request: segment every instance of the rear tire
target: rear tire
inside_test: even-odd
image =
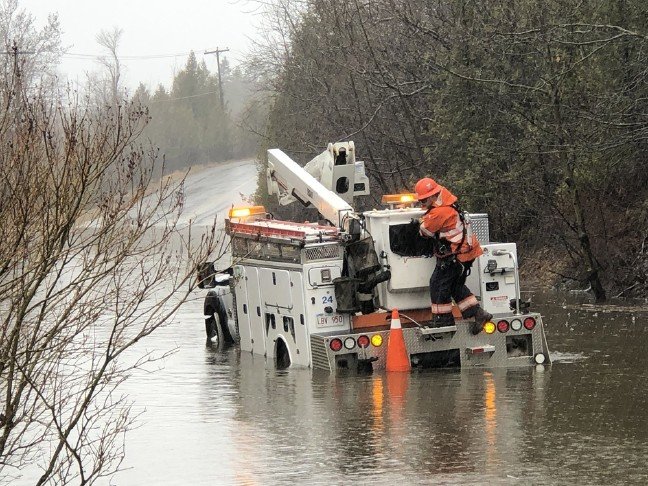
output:
[[[277,339],[276,350],[276,368],[281,370],[290,367],[291,363],[289,352],[287,347],[283,339]]]

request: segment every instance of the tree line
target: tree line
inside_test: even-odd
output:
[[[180,170],[195,165],[253,156],[256,152],[257,137],[243,128],[239,119],[245,112],[245,101],[250,95],[251,85],[241,67],[231,68],[226,57],[221,61],[222,94],[220,89],[217,75],[209,71],[204,61],[198,62],[195,53],[191,52],[184,67],[175,76],[169,90],[160,84],[152,94],[142,83],[135,92],[133,98],[148,108],[151,119],[143,134],[159,149],[160,155],[166,159],[166,167],[170,170]]]
[[[273,23],[278,35],[257,52],[257,62],[278,73],[268,81],[272,98],[266,144],[282,147],[303,162],[334,140],[355,139],[359,156],[365,160],[375,194],[411,190],[418,178],[429,175],[458,193],[468,210],[489,212],[494,241],[520,241],[526,275],[542,274],[592,290],[598,302],[610,295],[641,295],[648,286],[648,176],[646,171],[648,131],[648,12],[641,0],[615,0],[610,2],[555,0],[544,1],[400,0],[307,0],[293,5],[279,1],[267,12],[268,18],[291,20]]]

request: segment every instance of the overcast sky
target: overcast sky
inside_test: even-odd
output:
[[[69,48],[60,69],[71,79],[84,82],[84,72],[100,70],[99,64],[91,57],[104,53],[95,41],[96,36],[102,29],[110,31],[115,26],[124,30],[119,51],[125,72],[125,85],[133,89],[141,82],[153,90],[160,82],[169,88],[174,74],[185,65],[188,54],[192,49],[200,60],[204,57],[211,72],[216,72],[216,55],[203,55],[204,51],[227,47],[231,51],[225,54],[234,64],[241,59],[249,45],[248,38],[254,35],[254,26],[257,21],[252,2],[244,0],[29,0],[19,0],[20,5],[34,16],[39,27],[44,24],[49,13],[58,13],[63,36],[63,45]]]

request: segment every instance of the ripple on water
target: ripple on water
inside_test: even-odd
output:
[[[550,356],[552,363],[572,363],[588,359],[584,352],[550,352]]]

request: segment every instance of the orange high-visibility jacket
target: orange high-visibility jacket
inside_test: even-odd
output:
[[[449,190],[442,186],[440,192],[436,195],[431,197],[435,198],[433,208],[426,213],[420,220],[420,235],[428,237],[438,237],[444,239],[450,243],[451,253],[456,254],[458,261],[463,262],[473,260],[483,253],[482,249],[474,233],[471,238],[464,236],[465,228],[458,211],[452,205],[457,202],[457,197],[452,194]]]

